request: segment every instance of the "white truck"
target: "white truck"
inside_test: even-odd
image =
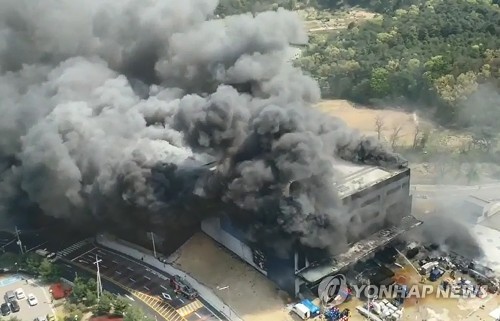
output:
[[[311,316],[311,312],[305,305],[301,303],[298,303],[293,306],[292,311],[293,312],[299,316],[302,320],[306,320],[310,318]]]

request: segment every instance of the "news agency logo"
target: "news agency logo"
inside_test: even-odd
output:
[[[336,275],[324,278],[320,283],[318,287],[318,295],[321,301],[326,305],[331,305],[335,306],[340,304],[344,302],[347,298],[349,291],[346,280],[345,276],[341,274]]]

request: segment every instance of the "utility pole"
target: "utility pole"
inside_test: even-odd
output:
[[[19,232],[20,232],[17,228],[17,226],[15,226],[15,232],[17,239],[17,244],[19,245],[21,254],[24,254],[24,252],[21,240],[20,239]]]
[[[96,265],[97,273],[97,281],[96,279],[97,287],[97,300],[99,301],[103,291],[102,286],[100,274],[99,263],[102,262],[102,259],[98,259],[97,254],[96,256],[96,261],[93,263]]]
[[[154,256],[155,258],[157,257],[156,252],[154,237],[154,233],[152,232],[150,232],[151,236],[152,243],[153,247]]]

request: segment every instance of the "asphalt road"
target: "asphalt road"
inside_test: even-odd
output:
[[[480,195],[481,193],[488,194],[500,190],[500,183],[489,183],[491,184],[475,185],[415,185],[411,185],[410,188],[411,193],[416,194],[424,194],[422,195],[431,194],[448,194],[452,193],[454,194],[458,193],[467,195],[471,193]]]
[[[152,309],[142,301],[134,299],[131,293],[125,289],[105,279],[102,279],[103,290],[114,294],[119,295],[125,298],[132,304],[142,309],[143,311],[154,319],[158,320],[162,320],[162,316]],[[78,266],[64,262],[58,260],[57,264],[61,267],[61,276],[67,280],[73,282],[76,277],[95,278],[95,274],[91,273],[88,271]]]
[[[190,321],[200,320],[215,321],[226,319],[215,311],[217,311],[201,298],[190,300],[181,295],[177,295],[169,285],[169,275],[145,265],[141,262],[107,249],[98,247],[91,243],[87,243],[76,249],[72,245],[68,249],[75,249],[68,254],[65,249],[61,253],[67,265],[77,264],[91,270],[96,271],[96,257],[99,261],[99,266],[102,277],[106,277],[125,287],[144,294],[145,300],[152,308],[161,310],[160,301],[164,301],[164,305],[170,306],[181,316]]]
[[[58,233],[54,233],[47,229],[47,230],[39,229],[41,230],[20,230],[19,235],[22,245],[24,251],[34,251],[38,249],[46,249],[50,252],[54,252],[67,247],[82,239],[89,236],[79,235],[74,233],[62,236]],[[17,253],[21,250],[17,243],[17,239],[13,231],[0,231],[0,252],[5,251]]]
[[[169,321],[217,321],[226,319],[201,298],[192,300],[176,295],[169,285],[169,276],[162,271],[156,270],[121,254],[102,248],[97,248],[93,243],[93,238],[82,239],[82,235],[67,236],[61,237],[47,230],[25,231],[21,230],[19,234],[24,251],[34,251],[38,249],[44,249],[50,252],[58,253],[61,259],[56,262],[61,266],[62,277],[72,282],[77,275],[95,278],[96,267],[93,263],[96,259],[96,254],[101,261],[100,266],[103,288],[107,291],[127,297],[132,302],[141,306],[152,316],[156,316],[158,320],[165,319]],[[5,251],[18,253],[20,250],[15,233],[0,231],[0,252]],[[140,298],[134,297],[134,293],[140,296]]]

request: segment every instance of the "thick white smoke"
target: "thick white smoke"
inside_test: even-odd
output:
[[[331,246],[332,234],[340,243],[345,242],[346,225],[337,201],[331,162],[336,158],[369,164],[398,165],[400,159],[373,140],[362,137],[339,121],[314,111],[309,107],[320,98],[318,86],[313,80],[286,62],[286,51],[290,43],[306,43],[307,35],[297,14],[283,10],[215,19],[216,0],[85,0],[51,0],[40,2],[25,0],[0,0],[0,198],[3,214],[13,214],[13,206],[29,202],[48,215],[71,218],[88,217],[111,219],[116,222],[126,221],[131,212],[169,216],[167,208],[192,202],[189,196],[235,206],[247,214],[246,220],[257,229],[284,234],[309,246],[324,248]],[[198,165],[217,160],[218,169],[213,173]],[[293,180],[295,188],[289,198],[284,197],[282,191]]]

